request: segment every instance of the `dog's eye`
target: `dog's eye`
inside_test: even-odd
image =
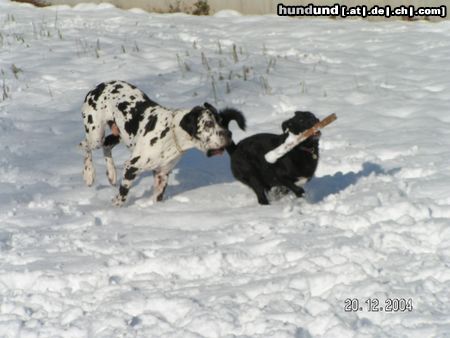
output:
[[[214,127],[214,122],[210,121],[206,121],[204,125],[205,127],[205,128],[209,129]]]

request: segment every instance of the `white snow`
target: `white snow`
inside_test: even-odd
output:
[[[219,15],[212,17],[149,14],[139,11],[123,11],[105,4],[41,9],[0,0],[0,337],[9,337],[336,337],[448,337],[450,330],[450,22],[370,22],[359,20],[298,20],[264,16]],[[131,190],[129,203],[121,209],[110,204],[116,190],[108,185],[101,152],[95,154],[98,178],[93,188],[84,187],[81,174],[82,156],[76,146],[83,136],[80,108],[86,92],[99,82],[118,78],[134,83],[163,105],[181,109],[214,100],[213,81],[219,107],[232,106],[244,111],[249,121],[247,133],[232,126],[236,141],[258,132],[281,132],[281,122],[300,109],[309,109],[321,118],[334,112],[340,118],[322,132],[320,165],[315,178],[306,185],[307,198],[300,200],[287,196],[266,207],[259,206],[253,193],[231,177],[228,156],[209,159],[197,151],[187,152],[172,176],[164,203],[151,204],[151,174],[144,175]],[[378,298],[382,306],[387,298],[412,298],[414,309],[410,312],[344,312],[345,298]],[[120,171],[129,153],[122,145],[113,152]]]

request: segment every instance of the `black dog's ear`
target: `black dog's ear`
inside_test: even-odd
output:
[[[205,102],[204,105],[204,107],[211,111],[214,115],[218,115],[219,114],[217,109],[214,106],[207,102]]]
[[[286,121],[284,121],[281,126],[282,128],[283,133],[287,133],[291,130],[289,130],[289,125],[290,121],[288,120]]]
[[[197,138],[198,122],[199,117],[203,111],[203,107],[197,106],[196,106],[180,120],[180,127],[186,131],[191,137],[196,138]]]

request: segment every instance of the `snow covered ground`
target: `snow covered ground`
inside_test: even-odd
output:
[[[0,0],[0,337],[384,337],[450,337],[450,22],[433,23],[404,21],[375,23],[359,20],[298,20],[265,16],[242,17],[225,11],[213,17],[148,14],[138,10],[122,11],[106,4],[40,9]],[[339,119],[323,131],[320,163],[316,178],[307,185],[307,199],[297,200],[290,195],[264,208],[257,204],[254,193],[231,177],[228,156],[209,159],[195,150],[186,154],[172,175],[165,202],[155,205],[150,202],[152,177],[145,174],[131,191],[129,203],[123,208],[112,207],[111,200],[116,191],[108,185],[101,153],[96,153],[97,182],[93,188],[84,187],[81,174],[82,156],[76,146],[83,136],[80,108],[86,92],[101,81],[121,78],[139,86],[160,104],[184,109],[206,101],[243,110],[248,118],[248,132],[233,130],[236,140],[261,131],[280,132],[280,123],[298,109],[308,109],[322,117],[334,112]],[[412,312],[368,312],[366,298],[378,299],[383,308],[387,299],[412,299]],[[362,311],[344,312],[346,298],[359,299]],[[120,170],[129,153],[122,145],[113,152]]]

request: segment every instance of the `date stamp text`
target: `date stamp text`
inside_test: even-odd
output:
[[[403,298],[388,298],[382,301],[376,298],[359,299],[357,298],[346,298],[344,302],[344,311],[347,312],[412,312],[414,308],[412,299],[410,298],[407,299]]]

